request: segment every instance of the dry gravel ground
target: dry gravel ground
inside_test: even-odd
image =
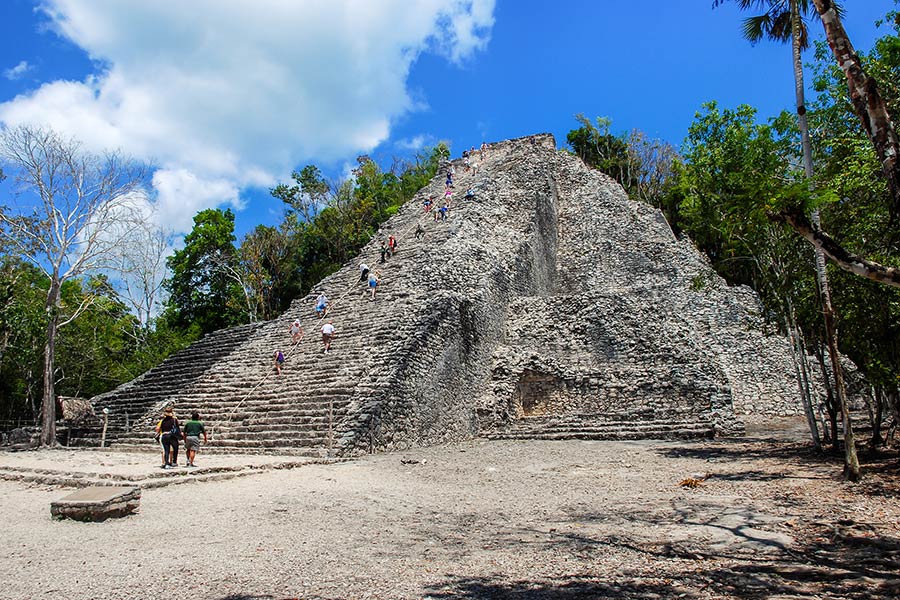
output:
[[[870,463],[863,484],[841,482],[839,462],[813,455],[802,441],[763,428],[763,436],[708,442],[478,442],[365,457],[351,462],[270,471],[237,479],[145,489],[139,514],[99,524],[51,520],[48,505],[71,490],[0,480],[0,597],[7,599],[64,598],[68,599],[179,598],[232,600],[303,598],[478,598],[566,600],[588,598],[894,598],[900,596],[900,472],[896,456]],[[695,488],[678,485],[683,479],[709,475]],[[209,454],[203,463],[221,459]]]

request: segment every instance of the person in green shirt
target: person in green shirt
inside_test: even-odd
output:
[[[185,445],[188,459],[187,466],[194,467],[194,461],[196,453],[200,446],[200,435],[203,434],[203,443],[206,444],[208,440],[204,425],[200,420],[200,416],[198,412],[193,412],[190,418],[182,427],[185,437]]]

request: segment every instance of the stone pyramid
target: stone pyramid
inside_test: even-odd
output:
[[[801,414],[787,339],[765,334],[758,301],[750,289],[727,287],[688,240],[677,240],[658,209],[629,200],[618,183],[557,148],[553,136],[544,134],[492,144],[476,170],[467,172],[458,159],[451,211],[445,222],[422,210],[424,198],[444,196],[444,173],[438,175],[382,227],[357,258],[321,282],[309,296],[297,299],[280,319],[214,332],[135,380],[94,399],[95,410],[110,409],[110,442],[123,447],[152,445],[152,427],[166,404],[173,404],[182,418],[197,409],[212,431],[211,446],[229,449],[343,455],[460,440],[475,436],[619,438],[709,436],[740,431],[742,414]],[[324,355],[313,298],[320,289],[333,301],[329,317],[337,330],[331,352]],[[382,276],[376,300],[372,302],[358,272],[363,261]],[[379,264],[379,243],[390,234],[398,239],[398,254]],[[307,334],[292,346],[287,327],[299,317]],[[273,373],[272,353],[279,348],[288,356],[281,376]],[[413,235],[419,223],[426,230],[422,239]],[[475,199],[462,198],[472,188]]]

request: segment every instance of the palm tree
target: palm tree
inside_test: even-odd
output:
[[[809,45],[808,30],[804,18],[816,10],[811,0],[733,0],[741,10],[755,9],[764,11],[759,15],[749,17],[743,21],[742,30],[744,37],[753,44],[765,39],[783,43],[790,42],[792,47],[797,112],[802,145],[804,172],[810,182],[814,175],[811,144],[805,105],[804,82],[801,54]],[[827,275],[824,252],[816,246],[815,251],[815,263],[825,328],[825,336],[833,371],[835,392],[840,408],[844,433],[845,451],[845,477],[854,481],[859,479],[860,473],[855,441],[851,425],[837,341],[834,312]],[[820,216],[817,208],[809,217],[816,228],[820,228]],[[714,0],[714,8],[727,0]],[[833,4],[840,15],[842,10],[838,3]]]

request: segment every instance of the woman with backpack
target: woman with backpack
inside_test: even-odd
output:
[[[166,469],[170,469],[177,466],[179,442],[183,436],[172,406],[165,407],[163,419],[157,424],[157,430],[163,450],[163,463],[162,468]]]

